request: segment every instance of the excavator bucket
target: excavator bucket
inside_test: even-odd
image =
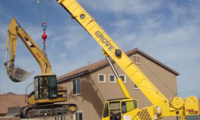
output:
[[[8,111],[6,115],[7,116],[11,116],[15,117],[20,116],[21,112],[20,111],[20,106],[16,106],[14,107],[10,107],[9,106]]]
[[[8,71],[8,75],[10,79],[14,82],[21,82],[28,78],[29,76],[33,74],[34,70],[33,72],[27,72],[24,70],[20,68],[16,67],[17,68],[13,67],[9,69],[11,70]]]

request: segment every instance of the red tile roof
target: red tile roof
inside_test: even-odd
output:
[[[2,115],[7,113],[7,109],[8,107],[21,106],[19,107],[27,106],[27,103],[25,101],[25,96],[27,95],[23,95],[10,93],[8,94],[6,94],[0,95],[0,114],[2,114]]]
[[[76,77],[92,72],[103,67],[108,65],[108,63],[106,59],[102,60],[99,61],[88,65],[74,70],[75,71],[72,71],[61,76],[60,75],[57,79],[59,83],[60,82]],[[130,50],[126,52],[125,53],[129,56],[134,55],[132,54],[138,53],[155,63],[166,69],[171,72],[178,76],[179,74],[178,72],[169,67],[152,57],[142,51],[137,48]]]

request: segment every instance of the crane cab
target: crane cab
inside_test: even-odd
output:
[[[132,120],[134,116],[132,116],[137,114],[139,110],[138,105],[138,101],[131,98],[121,98],[119,99],[111,99],[106,101],[104,105],[103,115],[102,116],[102,120],[121,120],[130,119]]]

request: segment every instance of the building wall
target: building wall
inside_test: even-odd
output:
[[[124,96],[117,82],[115,83],[110,83],[109,80],[109,76],[110,74],[114,75],[110,67],[111,66],[107,66],[90,74],[83,76],[80,77],[81,81],[81,94],[79,95],[73,95],[72,92],[72,80],[74,80],[75,79],[70,80],[60,83],[59,84],[67,87],[68,95],[68,101],[65,103],[73,103],[77,104],[79,108],[78,112],[82,112],[83,114],[83,120],[100,120],[101,118],[102,113],[104,104],[104,101],[107,99],[119,98],[123,98]],[[168,99],[174,97],[177,92],[177,86],[176,75],[168,71],[162,67],[144,57],[139,54],[136,55],[140,57],[141,64],[136,65],[139,67],[139,68],[151,81]],[[131,97],[139,100],[139,107],[140,109],[152,105],[151,103],[139,89],[135,89],[134,87],[134,83],[126,76],[126,81],[125,85],[130,93]],[[102,83],[98,82],[98,75],[100,74],[104,74],[106,78],[106,82]],[[125,73],[119,68],[117,64],[114,64],[114,66],[117,70],[119,75],[125,75]],[[74,120],[73,116],[68,116],[67,119],[70,120]],[[133,60],[133,56],[130,56],[131,60]],[[175,118],[171,118],[169,119],[173,119]]]

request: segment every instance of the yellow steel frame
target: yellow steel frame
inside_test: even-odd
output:
[[[72,17],[76,19],[90,34],[99,44],[108,55],[112,58],[129,77],[140,89],[153,104],[156,104],[162,101],[168,101],[166,97],[153,85],[150,81],[127,56],[115,43],[106,33],[90,15],[74,0],[60,0],[59,3],[60,4],[63,6],[71,13]],[[116,49],[120,49],[122,52],[122,53],[121,57],[116,57],[115,52]],[[84,19],[81,19],[81,17],[84,17]]]
[[[184,108],[184,104],[181,99],[175,100],[178,98],[172,99],[175,101],[174,104],[183,104],[181,107],[175,105],[175,107],[171,107],[168,100],[151,82],[139,69],[129,58],[116,44],[98,24],[79,4],[76,0],[58,0],[58,3],[66,10],[70,13],[72,18],[77,20],[78,23],[93,37],[102,48],[105,56],[110,56],[120,67],[129,77],[132,80],[151,102],[153,106],[142,109],[141,112],[145,110],[150,114],[151,114],[151,118],[153,118],[152,116],[156,116],[157,118],[161,118],[165,116],[183,116],[182,119],[184,119],[185,112],[186,108]],[[126,97],[130,98],[130,95],[120,78],[118,82],[125,96]],[[195,102],[197,103],[192,104],[189,101],[188,105],[193,105],[190,108],[194,109],[198,111],[199,111],[198,105],[199,105],[198,101]],[[157,106],[161,107],[162,114],[157,114],[156,111]],[[115,52],[116,50],[120,50],[121,52],[121,56],[116,56]],[[139,117],[134,117],[137,118]]]

